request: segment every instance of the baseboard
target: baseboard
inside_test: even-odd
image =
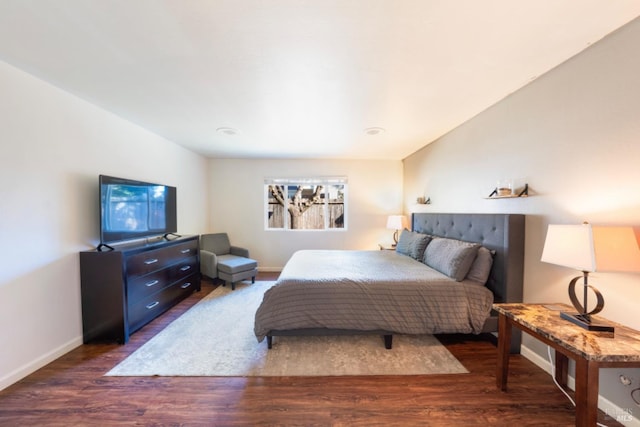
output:
[[[621,408],[601,395],[599,393],[598,400],[598,408],[607,414],[613,419],[628,427],[640,427],[640,418],[633,414],[629,414],[629,410]],[[552,366],[548,359],[540,356],[522,344],[521,349],[521,355],[545,371],[551,376],[553,376]],[[575,379],[569,374],[567,381],[567,385],[571,390],[575,390]]]
[[[19,381],[34,372],[50,363],[65,354],[83,344],[82,336],[73,339],[40,357],[18,368],[1,378],[0,379],[0,391]]]
[[[258,266],[258,271],[261,272],[280,272],[282,271],[282,267],[264,267]]]

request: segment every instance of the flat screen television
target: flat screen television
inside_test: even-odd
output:
[[[175,187],[115,177],[99,175],[100,213],[100,239],[101,243],[98,249],[109,244],[129,240],[146,238],[164,235],[166,237],[171,234],[175,234],[177,230],[177,194]]]

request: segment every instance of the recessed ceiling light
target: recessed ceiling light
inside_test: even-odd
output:
[[[372,127],[364,129],[365,134],[371,136],[379,135],[385,132],[385,129],[380,127]]]
[[[216,132],[226,135],[231,136],[238,134],[238,132],[236,129],[229,127],[220,127],[216,129]]]

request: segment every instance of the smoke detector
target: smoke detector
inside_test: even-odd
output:
[[[231,136],[238,134],[238,130],[230,127],[220,127],[216,129],[216,132],[224,135]]]
[[[385,129],[380,127],[370,127],[365,129],[364,128],[364,133],[369,136],[374,136],[379,135],[385,132]]]

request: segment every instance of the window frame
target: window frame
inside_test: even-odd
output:
[[[264,204],[263,203],[264,229],[268,231],[316,232],[347,231],[348,227],[348,181],[346,177],[342,176],[321,177],[315,176],[309,177],[295,177],[291,178],[271,177],[264,178],[263,190]],[[291,201],[292,191],[292,187],[309,187],[306,189],[315,191],[316,186],[323,186],[320,196],[322,199],[322,210],[321,215],[324,221],[321,228],[292,228],[288,207]],[[280,204],[283,213],[282,218],[283,222],[282,227],[278,227],[270,226],[270,214],[274,214],[270,204],[272,198],[269,188],[271,185],[283,186],[286,197],[283,197],[285,205]],[[330,195],[330,189],[333,187],[342,187],[336,191],[342,195],[342,226],[332,226],[336,223],[331,221],[329,211],[331,202]]]

